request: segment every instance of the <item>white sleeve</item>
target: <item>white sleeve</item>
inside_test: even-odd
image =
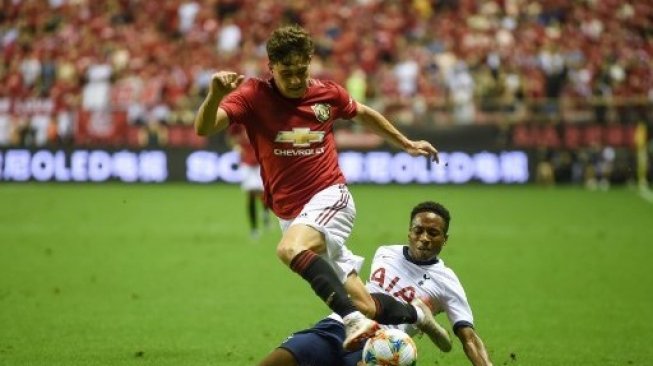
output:
[[[464,326],[473,326],[474,321],[472,311],[467,299],[465,292],[460,282],[453,272],[450,272],[446,281],[443,281],[443,290],[442,305],[447,315],[449,320],[453,327],[454,331],[459,327]]]

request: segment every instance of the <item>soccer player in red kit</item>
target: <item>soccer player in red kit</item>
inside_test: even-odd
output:
[[[391,143],[414,156],[425,156],[437,161],[438,151],[427,141],[412,141],[402,134],[380,113],[352,99],[344,88],[331,81],[309,78],[309,68],[315,45],[304,29],[295,25],[277,28],[268,39],[266,46],[272,78],[265,80],[252,78],[245,81],[245,76],[229,71],[220,71],[213,75],[209,91],[199,110],[194,122],[198,135],[209,135],[222,130],[230,124],[244,125],[260,164],[266,205],[279,217],[283,235],[277,247],[277,255],[281,261],[309,282],[314,291],[332,310],[343,318],[346,335],[344,345],[345,349],[356,349],[379,328],[377,322],[397,324],[401,322],[426,325],[426,334],[433,315],[427,314],[418,307],[402,304],[390,296],[377,298],[370,295],[357,274],[364,258],[354,255],[344,244],[351,232],[355,216],[355,206],[339,166],[332,124],[339,119],[355,119],[371,129]]]
[[[241,189],[245,192],[247,199],[247,210],[250,227],[250,234],[253,239],[257,239],[260,234],[257,207],[264,191],[263,184],[260,174],[260,166],[256,157],[255,151],[249,140],[243,125],[239,124],[232,124],[228,131],[228,140],[233,149],[239,153],[240,157],[240,162],[239,167],[243,178],[241,184]],[[269,211],[263,202],[262,213],[263,225],[267,227],[269,220]]]

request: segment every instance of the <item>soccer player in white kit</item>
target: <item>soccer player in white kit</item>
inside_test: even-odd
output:
[[[472,365],[483,366],[492,365],[483,342],[474,329],[474,319],[465,291],[453,270],[446,266],[438,255],[447,241],[450,218],[449,211],[439,203],[428,201],[419,204],[412,209],[408,236],[409,244],[382,246],[377,249],[373,261],[370,275],[366,287],[375,299],[387,296],[391,296],[404,303],[422,304],[421,309],[437,313],[445,312],[453,328],[453,332],[459,339],[466,355]],[[358,366],[362,358],[362,351],[347,352],[341,347],[344,331],[341,318],[336,314],[332,314],[311,328],[294,333],[279,346],[265,357],[258,366]],[[443,351],[448,352],[452,346],[447,331],[443,330],[439,337],[430,339]],[[420,330],[413,324],[386,325],[386,327],[397,327],[410,335],[416,335]]]

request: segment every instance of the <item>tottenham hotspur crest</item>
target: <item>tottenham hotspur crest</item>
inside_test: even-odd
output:
[[[313,110],[318,121],[323,123],[327,121],[330,117],[330,113],[331,107],[329,104],[323,103],[319,103],[315,104],[311,107]]]

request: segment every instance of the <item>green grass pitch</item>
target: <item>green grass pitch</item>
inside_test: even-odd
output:
[[[236,186],[221,185],[18,185],[0,184],[0,365],[237,365],[253,365],[291,331],[308,326],[329,312],[307,285],[275,259],[275,245],[280,235],[276,225],[258,241],[250,241],[245,218],[244,197]],[[365,277],[371,256],[377,244],[402,243],[407,236],[408,212],[417,201],[436,199],[450,208],[453,217],[449,242],[442,257],[460,276],[473,308],[478,332],[485,341],[495,365],[651,365],[653,358],[653,269],[653,205],[626,188],[596,193],[577,188],[449,186],[411,187],[352,186],[359,214],[349,245],[353,251],[367,257]],[[439,354],[425,337],[417,340],[421,365],[468,365],[457,339],[451,354]],[[437,318],[448,325],[442,314]]]

